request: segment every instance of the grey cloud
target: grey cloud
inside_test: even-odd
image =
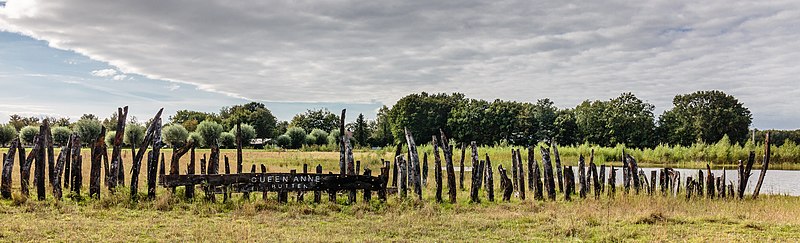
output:
[[[659,112],[669,108],[673,95],[699,90],[719,89],[735,95],[754,111],[757,127],[798,128],[790,122],[800,118],[797,96],[798,59],[797,42],[800,37],[800,7],[796,1],[409,1],[390,2],[368,1],[105,1],[29,1],[33,11],[17,14],[22,0],[11,0],[0,12],[0,29],[18,32],[49,41],[53,47],[74,50],[95,59],[108,62],[124,73],[136,73],[155,78],[197,85],[202,89],[255,100],[318,102],[365,102],[378,101],[388,104],[410,92],[462,92],[471,97],[490,99],[500,98],[528,101],[549,97],[565,108],[587,99],[608,99],[628,90],[655,104]]]

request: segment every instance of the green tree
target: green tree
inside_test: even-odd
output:
[[[73,130],[79,135],[83,144],[87,144],[92,142],[96,140],[100,134],[102,126],[101,122],[94,115],[90,114],[84,114],[73,126]]]
[[[236,145],[236,136],[228,132],[222,132],[219,137],[219,141],[220,145],[224,148],[234,148]]]
[[[292,140],[291,142],[291,137],[288,136],[290,135],[284,134],[277,137],[276,140],[277,145],[282,148],[288,148],[291,146]]]
[[[313,136],[314,138],[313,142],[309,144],[324,145],[328,143],[328,142],[327,138],[329,134],[326,132],[320,129],[313,129],[309,135],[309,136]]]
[[[124,137],[123,139],[125,144],[130,145],[140,146],[144,139],[145,133],[146,128],[143,126],[136,123],[131,123],[126,125]]]
[[[197,146],[198,145],[204,144],[203,138],[201,134],[197,132],[190,132],[188,135],[187,142],[192,141],[190,142],[194,142]]]
[[[277,123],[277,124],[275,132],[276,135],[281,135],[285,134],[288,129],[289,125],[289,122],[287,121],[281,121]]]
[[[653,114],[654,106],[639,99],[631,93],[623,93],[619,97],[606,101],[585,101],[576,107],[574,111],[576,121],[580,135],[584,137],[586,142],[603,146],[614,146],[617,144],[625,144],[628,146],[639,148],[644,147],[651,147],[655,145],[655,124]]]
[[[375,124],[373,131],[370,137],[371,144],[372,146],[381,147],[388,145],[395,141],[391,131],[391,125],[388,119],[389,108],[384,105],[379,109],[376,117]]]
[[[56,126],[52,128],[52,130],[53,140],[55,144],[62,146],[65,146],[68,142],[69,138],[72,134],[72,130],[66,127],[62,126]]]
[[[257,133],[254,127],[248,124],[243,124],[241,125],[242,133],[242,142],[243,146],[249,145],[250,144],[250,140],[256,138]],[[237,133],[237,130],[235,126],[228,132],[233,135],[234,135],[234,143],[235,141],[235,137]]]
[[[5,147],[8,143],[9,143],[14,140],[13,139],[17,137],[17,132],[13,125],[11,124],[0,125],[0,144]]]
[[[183,146],[186,143],[189,136],[189,132],[180,124],[170,124],[162,128],[162,140],[171,147],[175,148]]]
[[[464,101],[464,95],[459,93],[455,93],[451,95],[443,94],[428,95],[430,94],[423,92],[422,93],[408,95],[398,100],[389,112],[389,119],[392,125],[391,129],[394,137],[398,140],[405,141],[405,137],[404,128],[407,128],[413,134],[417,144],[423,144],[431,141],[431,136],[439,133],[439,129],[442,129],[449,134],[449,129],[447,126],[448,118],[452,108]]]
[[[104,140],[105,144],[109,147],[112,147],[113,145],[116,134],[116,131],[107,131]]]
[[[107,118],[102,121],[102,125],[106,128],[107,131],[116,131],[117,127],[117,122],[119,118],[117,112],[115,112],[111,114],[109,118]]]
[[[230,130],[238,123],[246,123],[252,125],[256,132],[256,136],[259,138],[270,138],[274,137],[277,124],[277,120],[270,110],[262,103],[255,102],[251,102],[246,104],[229,107],[223,107],[220,112],[221,123],[226,129]]]
[[[39,127],[37,126],[33,126],[29,125],[22,128],[19,133],[20,141],[25,144],[31,144],[34,142],[34,138],[39,134]]]
[[[210,120],[220,122],[221,120],[216,114],[197,111],[183,110],[178,110],[175,115],[169,117],[170,123],[175,124],[179,124],[183,125],[185,129],[190,132],[194,132],[197,126],[201,121]]]
[[[367,143],[367,139],[369,136],[371,131],[369,129],[368,124],[364,117],[364,115],[360,113],[355,121],[352,125],[353,129],[353,136],[356,142],[356,145],[360,146],[364,146],[368,145]]]
[[[558,144],[565,145],[574,145],[580,142],[580,138],[577,131],[579,131],[576,119],[572,110],[562,110],[559,111],[554,123],[557,131],[554,138]]]
[[[196,131],[202,136],[203,144],[204,146],[209,147],[213,141],[218,141],[219,137],[223,131],[223,126],[213,121],[208,120],[201,122],[198,126]]]
[[[301,113],[294,116],[289,124],[289,127],[297,127],[302,128],[307,131],[310,131],[314,129],[320,129],[327,132],[339,127],[340,117],[327,109],[319,109],[317,110],[308,110],[304,113]]]
[[[17,131],[20,131],[23,127],[28,126],[37,126],[41,125],[40,120],[40,118],[36,117],[23,117],[19,115],[15,114],[11,114],[13,115],[10,115],[9,124],[13,125]]]
[[[293,128],[289,128],[286,134],[290,137],[291,141],[289,147],[293,149],[296,149],[302,147],[302,146],[306,141],[306,133],[304,129],[299,127],[291,127]]]
[[[721,91],[713,90],[711,91],[698,91],[690,94],[678,95],[674,97],[673,102],[674,107],[670,110],[664,112],[659,118],[659,133],[662,138],[662,142],[672,144],[688,145],[696,141],[703,141],[707,143],[712,143],[720,140],[723,136],[728,135],[731,141],[742,144],[748,137],[749,127],[752,121],[752,115],[746,107],[734,97]]]

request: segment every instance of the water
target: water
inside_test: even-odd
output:
[[[767,170],[761,189],[761,194],[775,194],[796,196],[800,196],[800,170],[770,170]],[[680,172],[681,182],[681,191],[685,190],[686,177],[690,176],[697,181],[698,175],[698,169],[692,169],[674,168],[674,170]],[[752,194],[754,188],[757,183],[761,170],[754,168],[751,172],[748,182],[747,193]],[[738,172],[735,170],[726,170],[726,186],[733,182],[735,191],[738,186]],[[617,169],[616,174],[616,184],[621,186],[623,182],[622,167],[614,167]],[[650,180],[651,171],[656,170],[663,170],[663,168],[642,167],[641,170],[643,169],[649,184]],[[721,177],[723,172],[721,169],[713,169],[711,170],[715,177]],[[606,180],[608,180],[610,171],[610,167],[606,167]],[[574,174],[578,175],[577,166],[573,166]],[[471,171],[471,167],[465,167],[465,171]],[[703,169],[704,176],[707,176],[707,171]],[[459,170],[456,166],[455,170],[457,174]],[[588,174],[588,165],[585,170]],[[526,176],[527,177],[527,168],[525,168]],[[509,167],[509,177],[511,176]],[[446,169],[444,166],[442,170]],[[658,184],[658,177],[656,181]]]

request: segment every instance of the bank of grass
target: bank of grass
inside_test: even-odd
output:
[[[421,202],[412,199],[400,200],[393,196],[385,203],[374,201],[369,203],[359,202],[353,205],[308,202],[279,205],[273,195],[262,201],[259,195],[247,202],[237,198],[227,203],[211,203],[200,199],[190,202],[161,190],[156,200],[131,203],[123,191],[113,195],[103,194],[102,199],[79,202],[68,200],[60,202],[49,200],[41,202],[29,200],[14,205],[12,201],[0,200],[1,227],[0,239],[13,242],[34,240],[75,241],[273,241],[447,241],[676,241],[720,242],[741,241],[793,241],[800,238],[800,198],[783,196],[763,196],[756,200],[712,200],[700,199],[687,201],[683,198],[638,196],[617,194],[616,199],[580,199],[572,201],[539,202],[514,198],[511,202],[486,202],[474,204],[466,202],[466,192],[462,190],[458,204],[433,203],[428,196]]]

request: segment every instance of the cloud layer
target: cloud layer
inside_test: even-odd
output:
[[[754,112],[757,127],[799,128],[791,122],[800,119],[798,81],[800,62],[800,6],[797,1],[407,1],[389,3],[374,1],[87,1],[10,0],[0,11],[0,29],[20,33],[48,41],[52,47],[71,50],[114,65],[121,73],[136,73],[152,78],[194,84],[204,90],[261,101],[368,102],[378,101],[388,104],[411,92],[461,92],[475,98],[529,101],[550,96],[560,106],[572,106],[586,99],[607,99],[629,90],[654,104],[661,110],[669,108],[673,96],[698,90],[719,89],[734,95]]]

